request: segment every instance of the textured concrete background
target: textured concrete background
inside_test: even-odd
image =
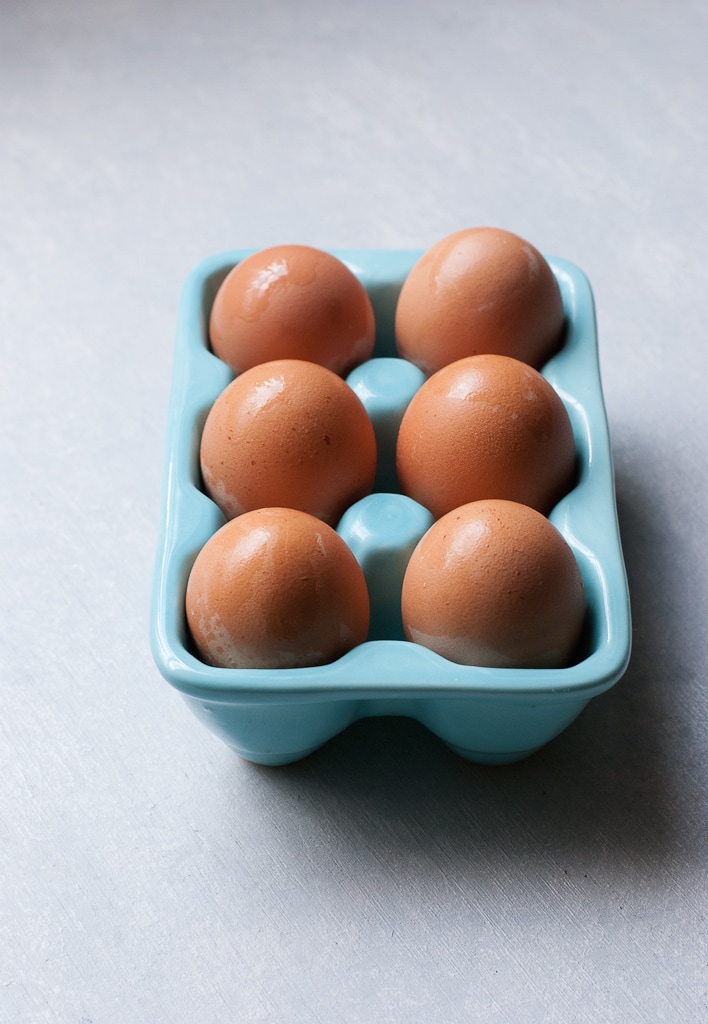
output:
[[[4,0],[0,9],[0,455],[1,459],[0,1018],[20,1024],[123,1024],[134,1021],[443,1024],[704,1021],[708,1010],[708,723],[706,613],[708,475],[705,434],[708,105],[708,13],[699,0],[453,2],[216,2]],[[463,763],[412,720],[362,721],[301,764],[275,771],[248,766],[207,733],[155,670],[148,647],[148,619],[175,320],[182,282],[193,265],[211,252],[290,241],[334,247],[426,247],[452,230],[477,223],[506,227],[586,270],[596,293],[605,394],[615,450],[618,503],[633,604],[635,653],[624,681],[592,704],[563,735],[522,765],[490,769]]]

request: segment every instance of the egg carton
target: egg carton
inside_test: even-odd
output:
[[[207,666],[197,656],[187,628],[184,604],[188,575],[199,550],[225,519],[202,489],[199,465],[200,436],[208,410],[234,374],[209,350],[208,318],[216,291],[231,268],[254,250],[248,249],[215,255],[197,264],[185,283],[179,309],[167,432],[160,533],[154,575],[150,630],[153,655],[161,674],[179,692],[199,720],[246,760],[266,765],[285,765],[311,753],[357,720],[369,716],[412,716],[460,756],[482,764],[505,764],[527,757],[563,731],[593,698],[613,686],[624,673],[630,656],[630,604],[617,518],[610,442],[599,369],[594,299],[585,273],[566,259],[547,257],[562,292],[566,322],[564,344],[541,371],[563,400],[573,426],[578,468],[575,485],[548,516],[572,547],[581,570],[587,598],[586,623],[577,656],[569,667],[550,669],[509,669],[458,665],[404,638],[400,612],[400,584],[411,551],[432,521],[429,512],[396,490],[395,437],[404,408],[423,379],[416,367],[397,357],[394,336],[395,306],[402,283],[422,252],[411,250],[331,250],[364,283],[375,310],[377,333],[373,358],[355,370],[348,380],[371,413],[380,452],[374,493],[348,509],[337,528],[362,565],[371,595],[371,624],[368,640],[331,664],[309,668],[277,669],[226,669]]]

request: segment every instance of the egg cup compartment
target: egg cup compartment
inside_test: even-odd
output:
[[[219,669],[204,664],[196,655],[188,633],[184,605],[187,577],[199,550],[225,519],[200,487],[199,444],[204,421],[213,402],[234,375],[209,349],[207,325],[213,297],[228,271],[252,249],[216,255],[199,263],[185,282],[179,310],[168,421],[160,534],[154,576],[150,631],[153,656],[163,677],[179,691],[196,717],[244,758],[261,764],[282,765],[305,757],[360,717],[398,715],[416,718],[459,755],[478,763],[499,764],[521,760],[551,740],[575,719],[591,698],[610,688],[624,673],[630,654],[630,606],[616,513],[612,459],[599,370],[593,296],[585,275],[569,261],[548,257],[563,296],[566,325],[563,347],[541,370],[563,399],[573,425],[578,467],[576,484],[549,516],[573,548],[583,576],[588,604],[584,635],[574,663],[562,669],[497,669],[459,665],[403,638],[398,596],[409,553],[432,520],[426,509],[397,492],[394,459],[395,435],[405,404],[423,378],[413,365],[397,358],[393,330],[397,295],[408,272],[421,254],[417,251],[333,250],[364,283],[375,309],[377,333],[374,357],[347,378],[372,415],[380,451],[375,491],[347,511],[337,528],[359,559],[370,587],[372,612],[369,639],[332,664],[300,669]]]

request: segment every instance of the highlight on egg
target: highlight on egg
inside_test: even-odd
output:
[[[474,227],[455,232],[438,241],[425,252],[406,277],[399,296],[395,316],[395,333],[398,352],[429,374],[456,360],[472,355],[490,353],[511,356],[539,369],[558,349],[562,341],[565,320],[561,292],[549,263],[536,247],[512,232],[490,227]]]
[[[377,466],[376,440],[373,425],[360,399],[341,377],[318,364],[297,360],[277,360],[255,366],[239,375],[219,394],[205,421],[200,446],[200,464],[205,491],[229,519],[260,507],[287,506],[309,513],[334,526],[346,509],[371,491]]]
[[[375,339],[374,311],[366,289],[350,268],[335,256],[317,248],[301,245],[280,245],[261,250],[246,257],[231,270],[217,291],[209,318],[209,337],[212,351],[238,374],[260,363],[287,357],[320,363],[342,377],[371,356]]]
[[[368,591],[361,568],[347,545],[331,527],[306,513],[286,508],[266,508],[247,513],[223,525],[200,550],[191,570],[186,588],[185,607],[189,630],[201,658],[209,665],[226,668],[260,668],[281,669],[320,665],[332,662],[366,640],[370,616]]]
[[[570,662],[577,648],[585,617],[585,593],[580,569],[570,545],[548,519],[526,505],[502,500],[477,501],[457,508],[434,523],[413,551],[403,581],[401,604],[405,637],[456,663],[501,668],[561,668]]]
[[[461,505],[480,499],[499,498],[522,502],[547,515],[574,483],[576,456],[572,423],[559,395],[541,373],[521,361],[506,356],[486,354],[468,357],[447,365],[427,379],[413,397],[404,414],[397,439],[396,462],[400,490],[430,510],[436,518]]]

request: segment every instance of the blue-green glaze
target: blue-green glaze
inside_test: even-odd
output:
[[[161,525],[154,577],[150,631],[153,654],[160,672],[183,696],[196,715],[244,758],[267,765],[286,764],[309,754],[358,718],[374,715],[406,715],[418,719],[464,758],[490,764],[520,760],[548,742],[574,720],[590,699],[611,687],[624,674],[630,655],[630,604],[617,520],[611,450],[599,370],[593,295],[585,274],[568,261],[548,256],[562,292],[566,317],[565,344],[541,371],[561,395],[572,421],[578,455],[577,484],[549,516],[575,550],[589,599],[586,632],[577,662],[564,669],[493,669],[458,665],[401,638],[400,615],[395,605],[407,556],[430,519],[424,509],[395,492],[390,441],[406,403],[422,379],[413,366],[397,362],[393,332],[396,297],[406,275],[421,251],[332,250],[362,279],[375,307],[377,334],[373,365],[361,367],[350,381],[369,408],[386,454],[376,484],[378,492],[346,512],[339,527],[362,565],[373,593],[370,639],[334,663],[316,668],[284,670],[226,670],[205,666],[192,652],[185,623],[184,596],[188,573],[199,549],[224,519],[200,488],[198,449],[203,420],[216,397],[233,375],[209,350],[207,336],[208,315],[215,292],[228,270],[252,250],[215,255],[199,264],[186,280],[179,311],[167,432]],[[385,390],[390,381],[388,409]]]

